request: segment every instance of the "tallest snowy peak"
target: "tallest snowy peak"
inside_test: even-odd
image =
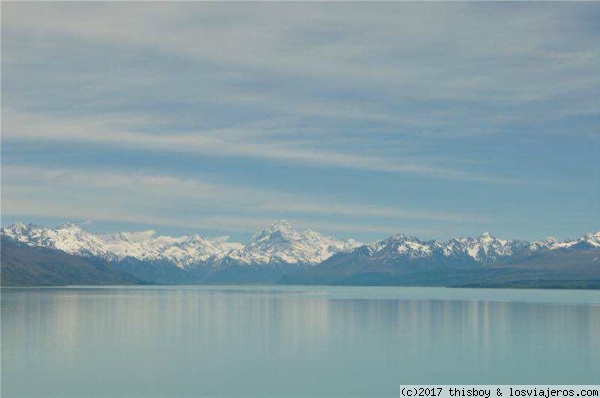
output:
[[[294,229],[290,223],[285,220],[279,220],[268,227],[256,235],[252,237],[249,243],[250,245],[254,242],[261,242],[275,240],[282,240],[287,241],[291,240],[298,239],[300,233]]]
[[[284,219],[282,219],[272,224],[263,231],[284,231],[289,232],[287,231],[292,231],[293,229],[292,225],[287,221]]]
[[[61,250],[71,254],[87,256],[97,256],[113,261],[120,261],[127,258],[133,258],[143,261],[167,261],[181,268],[191,267],[201,263],[217,264],[222,263],[247,265],[284,264],[316,264],[336,253],[352,249],[359,244],[354,241],[339,241],[312,231],[297,232],[286,220],[279,220],[255,236],[245,245],[227,241],[227,237],[213,238],[204,238],[196,234],[181,237],[157,236],[154,230],[127,232],[99,235],[88,233],[75,223],[65,223],[53,229],[22,224],[16,224],[2,228],[1,234],[31,246],[38,246]]]
[[[227,257],[227,261],[245,265],[268,264],[316,264],[336,253],[354,248],[359,244],[354,241],[339,241],[310,230],[301,232],[295,230],[287,220],[281,220],[274,223],[255,236],[242,248],[232,251]]]
[[[300,231],[294,229],[290,223],[282,219],[272,224],[256,235],[245,245],[227,241],[227,237],[206,238],[196,234],[178,237],[166,236],[157,236],[154,230],[115,233],[104,235],[88,233],[77,223],[66,223],[52,229],[30,224],[18,223],[0,228],[1,235],[31,246],[46,247],[77,255],[101,257],[110,261],[119,261],[129,258],[145,261],[169,262],[181,268],[195,267],[201,265],[219,266],[232,265],[252,266],[275,265],[315,265],[337,253],[348,252],[362,245],[354,240],[338,240],[310,230]],[[600,250],[600,231],[577,238],[560,242],[555,239],[533,242],[500,239],[486,232],[478,237],[466,237],[452,238],[445,242],[430,240],[424,241],[406,234],[398,234],[365,246],[369,255],[386,261],[395,258],[405,259],[432,258],[437,256],[463,258],[467,256],[481,264],[490,264],[514,254],[530,254],[536,251],[559,250]]]
[[[66,222],[56,227],[56,230],[65,230],[78,231],[82,231],[82,229],[77,223],[73,222]]]

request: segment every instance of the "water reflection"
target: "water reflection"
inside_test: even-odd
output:
[[[114,289],[33,289],[4,291],[2,306],[2,397],[59,396],[64,397],[195,396],[396,396],[398,384],[522,383],[587,384],[600,382],[600,307],[595,303],[569,304],[455,299],[446,291],[443,298],[386,297],[366,298],[363,289],[354,297],[346,291],[342,296],[324,290],[263,288],[241,289],[196,288]]]

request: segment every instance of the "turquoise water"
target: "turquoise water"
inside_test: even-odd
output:
[[[600,291],[574,291],[367,287],[189,287],[30,288],[2,290],[2,397],[321,397],[397,397],[399,384],[600,384]]]

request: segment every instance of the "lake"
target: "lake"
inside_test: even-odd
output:
[[[2,397],[114,397],[398,397],[399,384],[600,384],[600,291],[359,287],[223,286],[179,286],[175,287],[109,287],[18,288],[2,289]]]

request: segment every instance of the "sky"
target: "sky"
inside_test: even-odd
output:
[[[284,218],[300,229],[311,229],[337,237],[371,241],[402,232],[430,240],[489,232],[499,237],[535,240],[550,236],[565,239],[600,230],[600,2],[373,3],[165,2],[2,2],[1,9],[2,34],[1,209],[3,225],[18,221],[54,226],[66,221],[79,222],[92,232],[156,230],[159,234],[221,236],[243,241],[275,221]]]

